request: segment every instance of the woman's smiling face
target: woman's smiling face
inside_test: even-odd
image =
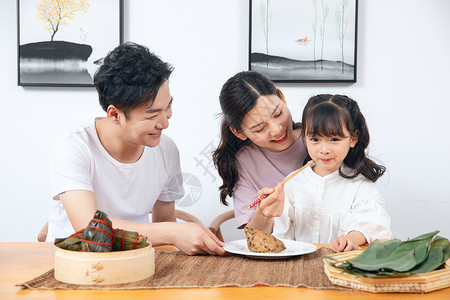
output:
[[[232,128],[231,129],[236,136],[243,140],[249,139],[256,145],[267,149],[273,152],[279,152],[285,150],[295,143],[297,137],[294,137],[292,125],[292,116],[284,101],[276,95],[265,95],[258,98],[256,105],[245,115],[242,121],[240,131]]]

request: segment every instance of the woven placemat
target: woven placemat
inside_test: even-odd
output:
[[[346,288],[334,285],[329,280],[325,274],[322,257],[335,252],[328,248],[322,247],[313,253],[288,259],[272,260],[254,259],[236,255],[230,255],[225,257],[200,255],[194,256],[189,256],[179,252],[169,253],[157,250],[155,254],[156,267],[154,275],[147,279],[131,283],[110,285],[79,285],[69,284],[58,281],[54,278],[54,269],[47,272],[29,281],[16,285],[31,289],[156,289],[179,288],[196,288],[239,287],[250,287],[258,285],[268,286],[305,287],[319,289],[330,289],[347,290]]]

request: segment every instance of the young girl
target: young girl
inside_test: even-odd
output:
[[[257,72],[248,71],[239,73],[232,77],[224,84],[219,97],[223,115],[220,144],[213,154],[213,160],[223,181],[220,191],[220,201],[227,206],[226,196],[233,197],[235,216],[238,228],[243,228],[246,224],[271,232],[273,227],[273,216],[282,214],[282,207],[272,205],[268,202],[251,210],[246,207],[257,199],[258,190],[266,186],[274,186],[291,172],[301,167],[303,162],[307,155],[304,140],[300,138],[301,134],[301,124],[294,124],[289,110],[283,95],[268,78]],[[279,187],[273,196],[279,195]]]
[[[365,120],[356,102],[346,96],[338,95],[317,95],[309,100],[303,111],[302,124],[309,158],[316,162],[314,166],[305,169],[285,184],[284,212],[280,218],[275,218],[273,234],[278,237],[298,240],[313,243],[330,243],[337,252],[359,249],[362,244],[369,243],[376,239],[390,239],[392,235],[390,228],[390,218],[385,209],[383,200],[374,183],[385,171],[385,167],[377,164],[366,156],[365,151],[369,143],[369,134]],[[262,189],[259,194],[271,191]],[[283,198],[282,192],[278,198]]]

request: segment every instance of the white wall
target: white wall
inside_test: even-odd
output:
[[[372,139],[369,153],[387,166],[388,173],[379,180],[378,187],[385,198],[395,236],[403,239],[437,229],[446,237],[450,237],[450,223],[447,216],[450,210],[449,156],[450,144],[448,115],[450,96],[450,43],[448,30],[450,26],[450,0],[361,0],[359,4],[358,49],[358,81],[354,84],[279,84],[287,99],[295,120],[299,120],[303,106],[310,96],[320,93],[341,93],[349,95],[358,101],[367,119]],[[180,148],[183,170],[201,180],[201,197],[194,205],[179,208],[195,214],[206,224],[227,208],[219,204],[217,188],[220,183],[219,177],[210,164],[206,171],[196,164],[195,157],[209,163],[202,154],[203,150],[218,143],[219,112],[218,95],[224,81],[239,71],[247,69],[248,34],[248,1],[239,0],[217,1],[205,0],[183,1],[125,0],[125,39],[146,45],[165,60],[176,66],[171,81],[171,90],[174,97],[174,113],[167,134],[174,138]],[[93,117],[102,115],[94,88],[25,88],[17,86],[17,53],[16,0],[7,0],[0,3],[0,91],[0,199],[2,208],[0,212],[0,241],[34,241],[37,233],[48,216],[49,190],[49,151],[52,141],[63,131],[92,121]],[[227,239],[240,237],[233,232]],[[190,186],[186,186],[187,192],[191,193]]]

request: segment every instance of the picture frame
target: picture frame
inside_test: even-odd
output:
[[[63,1],[57,0],[17,0],[18,68],[18,86],[79,87],[93,87],[93,76],[95,72],[102,63],[105,56],[117,46],[123,43],[123,0],[67,0]],[[58,5],[61,13],[57,10]]]
[[[249,14],[249,49],[248,68],[253,71],[257,71],[265,75],[274,82],[286,83],[295,82],[345,82],[354,83],[357,79],[357,34],[358,0],[249,0],[250,5]]]

